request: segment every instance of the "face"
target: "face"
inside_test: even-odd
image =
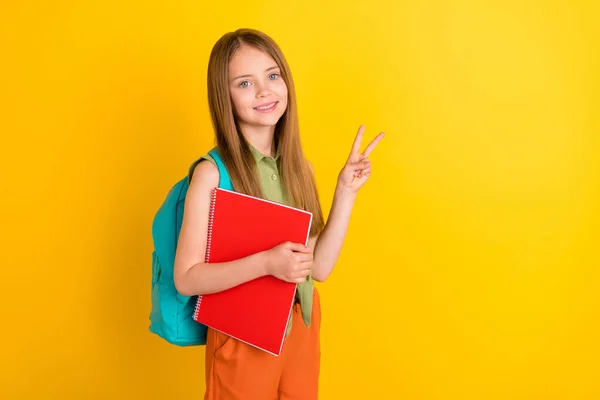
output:
[[[281,76],[281,72],[277,64],[271,56],[257,49],[243,44],[235,54],[229,64],[229,86],[235,114],[241,129],[248,128],[254,129],[264,127],[274,127],[285,111],[287,106],[287,86]]]

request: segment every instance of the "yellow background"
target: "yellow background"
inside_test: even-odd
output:
[[[175,348],[147,332],[150,302],[151,220],[171,185],[186,174],[188,164],[214,144],[206,99],[206,67],[210,49],[221,34],[239,27],[259,28],[276,38],[288,58],[296,80],[304,148],[314,165],[325,211],[329,210],[336,177],[346,157],[359,124],[366,124],[368,138],[383,130],[389,134],[372,155],[374,174],[357,201],[342,258],[330,280],[319,286],[323,302],[321,399],[600,399],[600,278],[597,242],[600,237],[599,10],[593,1],[443,1],[163,2],[105,0],[101,1],[5,2],[0,13],[2,172],[2,240],[0,397],[8,399],[131,399],[202,398],[204,348]]]

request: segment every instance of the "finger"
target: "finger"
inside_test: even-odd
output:
[[[308,262],[313,260],[313,254],[311,253],[298,253],[298,260],[302,263]]]
[[[369,171],[361,175],[358,179],[364,183],[371,175],[371,171]]]
[[[365,127],[361,124],[358,131],[353,144],[350,156],[357,155],[359,154],[359,152]]]
[[[311,252],[312,250],[307,247],[303,244],[302,243],[298,243],[288,242],[287,246],[286,247],[291,250],[296,252],[307,253]]]
[[[358,177],[360,173],[360,171],[365,169],[370,168],[371,164],[369,159],[368,158],[364,158],[359,162],[351,165],[355,168],[353,173],[354,177]]]
[[[311,261],[302,262],[300,268],[300,270],[303,274],[308,275],[312,269],[313,265],[313,260],[309,260]]]
[[[381,132],[380,134],[376,136],[366,148],[362,154],[364,157],[368,157],[370,154],[381,140],[382,140],[385,135],[385,133]]]
[[[298,271],[295,273],[293,275],[294,278],[306,278],[310,273],[310,269],[305,269]]]
[[[285,280],[289,282],[302,283],[306,281],[306,279],[310,272],[310,270],[305,270],[301,271],[297,271],[293,273],[292,273],[285,278]]]
[[[314,250],[303,245],[302,245],[296,250],[295,248],[293,251],[294,253],[301,254],[312,254]]]
[[[309,275],[311,269],[306,266],[303,267],[303,268],[297,271],[296,270],[295,276],[301,277],[299,276],[305,276]]]
[[[365,176],[370,176],[371,172],[371,168],[369,168],[359,171],[359,175],[357,177],[361,178]]]
[[[364,169],[369,168],[371,165],[370,161],[367,159],[364,160],[356,163],[349,163],[347,164],[347,168],[351,171],[356,171]]]

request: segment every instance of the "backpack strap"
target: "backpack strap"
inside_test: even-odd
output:
[[[225,165],[222,160],[218,151],[217,147],[215,147],[209,151],[209,154],[214,160],[217,165],[219,172],[219,187],[228,190],[233,190],[233,186],[229,175]]]

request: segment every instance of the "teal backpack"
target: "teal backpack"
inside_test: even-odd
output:
[[[187,346],[204,345],[206,340],[207,327],[193,320],[197,296],[182,296],[175,288],[173,275],[175,254],[182,222],[186,195],[189,185],[187,176],[174,185],[154,217],[152,228],[152,233],[154,248],[152,255],[152,275],[151,294],[150,331],[172,344],[180,346]],[[234,190],[228,173],[215,147],[209,153],[216,162],[219,172],[219,188]]]

